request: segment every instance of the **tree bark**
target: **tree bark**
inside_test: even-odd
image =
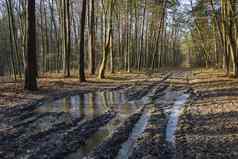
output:
[[[25,84],[24,89],[32,91],[37,90],[37,79],[36,81],[37,73],[37,68],[36,49],[36,35],[35,16],[35,0],[29,0],[28,3],[28,28],[27,26],[28,34],[27,51],[26,58],[25,77]]]
[[[95,73],[96,66],[95,51],[95,44],[96,46],[95,41],[95,13],[94,9],[95,7],[94,0],[90,0],[89,7],[90,18],[89,29],[89,40],[88,44],[89,60],[89,73],[92,75],[96,74]]]
[[[80,40],[80,49],[79,64],[79,76],[80,82],[84,82],[86,81],[84,69],[85,69],[84,64],[84,33],[85,27],[86,11],[87,0],[83,0],[82,10],[81,17],[81,24],[80,37],[81,35]]]
[[[106,66],[108,58],[108,56],[110,52],[112,41],[112,22],[113,6],[113,0],[110,1],[110,5],[109,8],[110,12],[109,19],[110,17],[109,26],[106,28],[108,28],[108,32],[107,37],[108,35],[105,47],[103,53],[103,57],[101,65],[99,69],[98,79],[102,79],[105,78],[105,74]]]

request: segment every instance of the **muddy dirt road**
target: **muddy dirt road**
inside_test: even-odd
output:
[[[194,112],[202,113],[211,111],[199,105],[204,101],[204,96],[199,96],[204,88],[208,92],[203,85],[199,85],[193,80],[199,76],[189,70],[187,71],[182,71],[169,71],[160,75],[160,77],[153,76],[136,82],[125,85],[119,85],[109,89],[103,88],[88,90],[74,91],[70,93],[65,93],[49,100],[41,100],[32,103],[10,108],[5,107],[1,109],[0,117],[1,121],[0,130],[0,158],[7,159],[80,159],[140,159],[145,158],[149,159],[160,158],[172,159],[179,158],[203,158],[208,154],[199,152],[204,147],[202,144],[202,135],[198,136],[194,142],[191,142],[194,135],[195,130],[201,134],[204,133],[207,141],[211,135],[206,135],[208,128],[202,126],[205,119],[198,116],[193,116]],[[231,156],[235,156],[237,151],[234,145],[231,151],[225,151],[226,153],[233,152]],[[234,133],[230,138],[234,143],[237,141]],[[216,128],[212,123],[208,119],[210,126]],[[219,150],[217,147],[212,150]],[[200,140],[200,144],[195,142]]]
[[[154,79],[148,79],[121,89],[97,91],[91,91],[83,93],[70,94],[64,97],[49,101],[44,101],[20,108],[2,109],[0,139],[0,157],[8,159],[44,159],[63,158],[67,159],[86,158],[114,158],[118,159],[131,158],[142,158],[149,155],[160,156],[169,155],[173,155],[174,138],[179,112],[189,96],[188,87],[184,86],[175,87],[168,81],[178,78],[184,79],[185,83],[188,72],[168,72],[162,78]],[[153,145],[167,145],[162,149],[158,146],[154,149]],[[154,151],[152,155],[150,151]]]

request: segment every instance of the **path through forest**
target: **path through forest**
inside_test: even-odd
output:
[[[149,0],[35,0],[0,0],[0,159],[143,159],[238,159],[238,102],[237,98],[238,86],[238,5],[238,0]]]

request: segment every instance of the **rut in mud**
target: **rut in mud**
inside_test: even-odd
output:
[[[135,85],[128,88],[114,91],[93,92],[65,97],[52,102],[47,102],[27,110],[21,114],[16,113],[12,113],[9,120],[5,119],[5,126],[8,125],[7,131],[1,131],[0,144],[0,157],[8,159],[34,159],[44,159],[63,158],[67,159],[86,158],[90,159],[111,158],[121,159],[130,158],[142,158],[149,155],[154,156],[165,156],[173,153],[169,146],[161,148],[161,146],[166,145],[173,141],[175,131],[180,109],[185,102],[188,96],[185,87],[173,88],[166,80],[171,79],[175,76],[168,75],[162,81],[152,82],[148,84],[137,86]],[[152,151],[159,151],[155,153]]]

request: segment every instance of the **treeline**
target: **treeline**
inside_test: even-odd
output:
[[[180,31],[178,22],[176,20],[176,10],[178,3],[173,0],[150,1],[146,0],[38,0],[34,1],[22,0],[0,0],[0,41],[1,57],[0,64],[1,66],[0,73],[10,75],[16,79],[24,77],[23,75],[27,67],[32,67],[36,61],[36,76],[40,77],[42,75],[53,73],[63,73],[64,77],[69,77],[72,75],[78,75],[81,81],[85,81],[85,73],[92,74],[97,74],[98,78],[105,78],[105,73],[110,72],[125,71],[129,72],[136,71],[155,71],[164,66],[174,66],[180,64],[182,57],[180,49]],[[34,14],[29,12],[29,3],[33,3],[34,7]],[[35,52],[36,59],[31,59],[32,52]],[[29,43],[36,46],[31,47]]]
[[[190,12],[194,21],[189,35],[187,35],[187,39],[185,40],[187,45],[187,51],[190,56],[191,62],[193,65],[198,66],[209,67],[224,68],[227,75],[233,73],[236,78],[238,75],[238,56],[237,58],[238,50],[238,36],[237,32],[238,22],[237,14],[238,12],[238,0],[197,0],[195,3],[190,0],[192,9]]]

